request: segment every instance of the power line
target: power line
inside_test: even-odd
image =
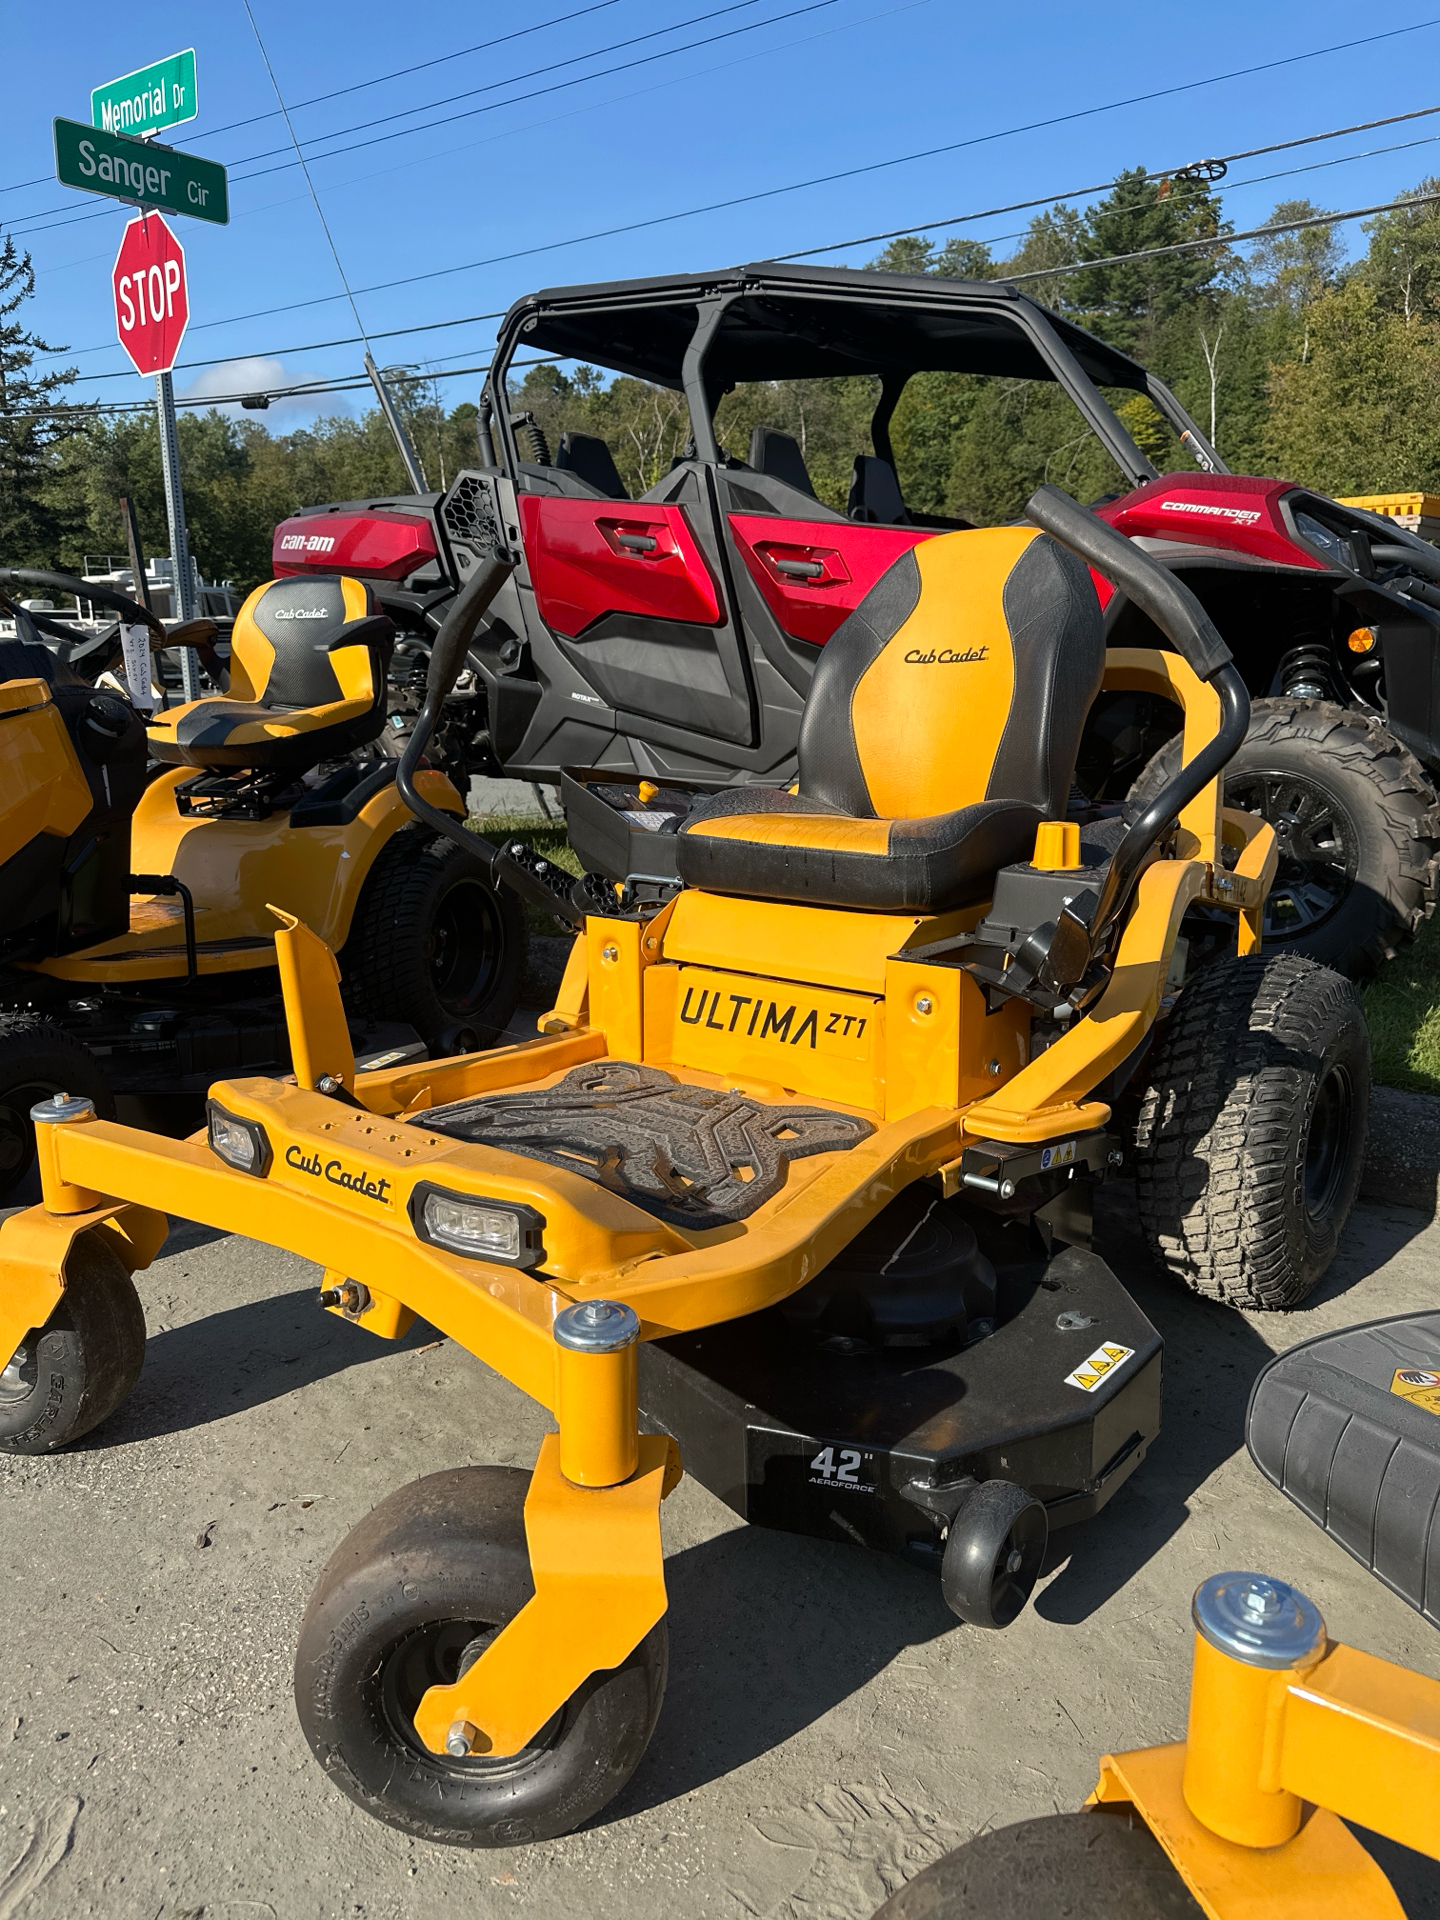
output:
[[[504,309],[437,322],[370,332],[366,335],[346,336],[324,341],[259,350],[244,354],[233,353],[187,362],[176,362],[176,372],[226,364],[239,358],[262,359],[319,351],[344,345],[359,344],[504,318]],[[72,384],[96,383],[121,377],[129,370],[121,369],[103,373],[77,376]],[[82,351],[101,351],[97,348]]]
[[[1015,284],[1036,279],[1048,278],[1207,248],[1226,247],[1241,242],[1319,226],[1333,225],[1402,209],[1440,202],[1440,191],[1426,193],[1413,193],[1387,203],[1339,212],[1324,213],[1295,220],[1269,224],[1239,233],[1221,234],[1204,239],[1183,242],[1003,276],[1002,284]]]
[[[837,0],[810,0],[808,4],[785,13],[660,51],[598,71],[569,78],[552,86],[540,88],[439,119],[430,118],[420,125],[377,136],[324,152],[310,152],[311,159],[325,159],[402,138],[510,106],[684,53],[775,24],[795,16],[839,4]],[[512,76],[418,107],[334,129],[327,133],[313,136],[308,144],[313,148],[323,141],[334,140],[363,127],[372,127],[421,113],[432,114],[435,107],[473,96],[476,92],[487,93],[551,73],[586,60],[598,58],[730,13],[760,4],[760,0],[729,0],[726,5],[681,21]],[[227,161],[227,168],[236,169],[289,151],[282,147]],[[235,175],[236,182],[257,179],[288,168],[297,163],[287,160],[280,165]],[[50,214],[65,211],[69,203],[59,206],[37,210],[17,217],[21,223],[46,219]],[[19,237],[53,228],[18,224],[13,229]],[[70,220],[55,222],[53,226],[65,226],[101,216],[97,213],[76,215]]]
[[[938,229],[942,229],[1110,190],[1119,184],[1118,178],[1088,186],[1038,196],[1032,199],[865,235],[844,241],[771,256],[780,261],[798,260]],[[1440,105],[1421,109],[1225,155],[1203,163],[1229,165],[1241,160],[1288,150],[1440,113]],[[1158,181],[1184,170],[1179,167],[1146,170]],[[1254,185],[1262,182],[1253,180],[1230,183],[1234,186]],[[1345,156],[1345,161],[1373,156],[1371,154]],[[1380,152],[1402,150],[1398,148],[1374,150]],[[1264,178],[1284,178],[1283,173]]]

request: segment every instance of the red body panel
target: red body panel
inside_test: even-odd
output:
[[[1288,531],[1278,508],[1281,498],[1295,489],[1293,482],[1244,476],[1177,473],[1166,475],[1098,510],[1098,515],[1127,536],[1157,538],[1229,549],[1289,566],[1304,566],[1324,570],[1324,563],[1298,545]]]
[[[901,554],[934,535],[930,529],[873,526],[843,522],[786,520],[766,515],[730,514],[729,522],[737,549],[784,633],[822,646],[875,583]],[[812,576],[786,572],[786,562],[793,568],[819,566],[823,571]]]
[[[541,618],[554,630],[573,639],[607,613],[619,612],[705,625],[719,625],[722,615],[716,584],[681,507],[637,505],[525,494],[518,498],[525,552]]]
[[[433,529],[425,517],[376,511],[354,514],[303,515],[286,520],[275,529],[272,551],[272,567],[276,578],[312,571],[331,573],[338,571],[397,581],[438,556]]]

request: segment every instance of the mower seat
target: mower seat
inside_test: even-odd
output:
[[[221,770],[239,768],[296,776],[376,738],[385,723],[386,677],[394,640],[393,622],[377,611],[372,591],[363,581],[347,576],[308,576],[273,580],[252,591],[236,617],[232,634],[229,690],[156,714],[147,724],[152,756],[163,763]]]
[[[950,533],[924,542],[897,559],[828,642],[815,671],[800,727],[796,791],[734,787],[695,808],[679,830],[676,866],[685,884],[719,892],[881,911],[940,912],[990,898],[999,867],[1030,859],[1040,821],[1065,817],[1082,729],[1103,673],[1105,647],[1099,603],[1084,562],[1032,527]]]

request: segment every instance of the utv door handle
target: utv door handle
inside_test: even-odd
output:
[[[655,536],[647,534],[617,531],[615,537],[618,544],[628,550],[640,554],[650,553],[657,549],[658,541]]]
[[[817,578],[824,575],[826,570],[823,562],[812,560],[785,559],[772,555],[772,563],[778,571],[790,577],[801,579]]]

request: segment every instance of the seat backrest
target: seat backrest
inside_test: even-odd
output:
[[[762,472],[812,497],[817,497],[798,442],[791,436],[770,428],[758,426],[752,430],[747,464],[758,472]]]
[[[600,437],[567,431],[561,434],[555,463],[557,468],[568,471],[606,497],[617,499],[627,499],[626,490],[608,444]]]
[[[987,798],[1031,802],[1053,819],[1066,813],[1081,733],[1103,673],[1105,644],[1099,602],[1086,565],[1067,549],[1029,526],[952,533],[924,541],[896,560],[825,646],[811,683],[798,740],[799,796],[859,817],[915,818],[947,813]]]
[[[236,616],[231,641],[230,697],[276,709],[314,708],[344,700],[375,699],[382,690],[393,646],[393,624],[377,611],[373,592],[366,583],[351,576],[306,575],[269,581],[251,593]]]
[[[889,462],[876,456],[856,455],[847,503],[847,516],[858,523],[907,524],[909,518],[895,471]]]

